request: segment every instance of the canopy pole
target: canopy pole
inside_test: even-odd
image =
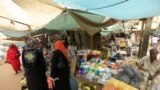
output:
[[[142,32],[143,34],[141,43],[141,47],[139,47],[140,49],[139,54],[139,58],[140,58],[144,57],[147,53],[149,42],[149,37],[151,32],[152,18],[147,18],[144,23],[145,23],[145,29],[143,30],[146,30]]]
[[[12,23],[17,22],[15,23],[19,23],[25,25],[29,25],[29,24],[23,23],[12,19],[1,16],[0,17],[8,20],[11,20]],[[31,26],[32,25],[30,25],[30,26]]]
[[[141,19],[142,23],[141,30],[141,35],[140,39],[139,43],[140,41],[138,53],[138,58],[141,58],[142,47],[143,37],[144,31],[144,27],[146,19]]]
[[[18,23],[23,25],[30,26],[31,29],[31,26],[38,28],[39,28],[39,27],[32,25],[31,25],[21,22],[15,20],[2,16],[0,16],[0,18],[3,18],[11,21],[12,24],[14,24],[14,22]]]

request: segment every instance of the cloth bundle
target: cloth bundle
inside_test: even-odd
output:
[[[123,68],[123,71],[120,72],[116,78],[119,80],[124,82],[134,87],[139,88],[140,87],[140,83],[142,80],[142,74],[135,68],[131,65],[125,65],[121,68]]]

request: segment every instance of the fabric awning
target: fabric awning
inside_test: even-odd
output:
[[[102,27],[111,25],[112,24],[114,23],[109,24],[110,18],[95,14],[86,12],[84,11],[69,9],[67,10],[49,22],[44,28],[56,30],[70,30],[79,29],[77,28],[87,31],[91,36],[93,35],[97,32],[99,32]]]
[[[119,32],[120,31],[124,31],[124,29],[122,25],[122,23],[117,23],[113,25],[108,27],[102,28],[100,33],[102,36],[106,36],[111,34],[112,33]]]
[[[0,27],[0,32],[4,34],[5,36],[10,37],[20,37],[27,36],[29,33],[29,31],[20,31],[12,30],[1,28]]]
[[[128,20],[135,19],[146,18],[155,16],[159,16],[160,14],[160,0],[51,0],[58,3],[60,3],[59,4],[68,8],[73,8],[83,10],[85,11],[94,13],[113,18],[121,20]]]
[[[52,6],[38,0],[5,0],[0,0],[0,22],[0,28],[6,28],[10,30],[22,31],[29,30],[29,29],[36,30],[43,27],[44,25],[61,13],[63,10],[60,8]]]
[[[16,38],[20,38],[28,36],[32,35],[30,36],[32,36],[45,33],[55,33],[62,32],[62,30],[51,30],[43,28],[35,31],[20,31],[10,30],[8,29],[0,28],[0,32],[1,32],[3,36],[9,37],[14,38],[12,37]],[[1,35],[0,34],[0,36],[1,36]]]

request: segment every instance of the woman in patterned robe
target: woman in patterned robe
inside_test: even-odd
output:
[[[23,66],[25,70],[26,79],[27,81],[27,85],[29,90],[49,90],[48,87],[46,75],[45,76],[46,68],[45,63],[42,51],[39,49],[38,44],[39,44],[37,40],[32,38],[27,40],[26,45],[23,49],[22,54],[22,60]]]

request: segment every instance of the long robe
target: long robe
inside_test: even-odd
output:
[[[153,80],[148,82],[149,73],[151,76],[154,76],[155,73],[159,71],[160,71],[160,60],[155,60],[152,64],[150,61],[150,57],[148,56],[146,56],[144,57],[138,61],[137,62],[141,67],[142,65],[145,71],[143,71],[144,84],[147,88],[147,90],[159,90],[160,89],[160,75],[158,75],[154,78],[153,79]],[[155,89],[158,88],[159,88],[159,89]]]
[[[52,62],[51,71],[51,77],[54,78],[59,78],[59,80],[56,80],[54,83],[55,87],[54,85],[54,90],[71,90],[70,83],[70,71],[68,61],[64,55],[60,50],[57,50],[53,52],[53,56],[51,62]]]
[[[27,84],[29,90],[48,90],[47,78],[45,74],[46,70],[45,62],[43,57],[43,53],[38,49],[24,49],[22,53],[22,61],[25,71],[26,76]]]
[[[20,70],[20,66],[21,66],[19,58],[20,56],[20,54],[17,48],[15,47],[9,47],[9,49],[7,51],[7,57],[6,55],[7,59],[6,57],[8,63],[12,65],[12,67],[16,73]]]

